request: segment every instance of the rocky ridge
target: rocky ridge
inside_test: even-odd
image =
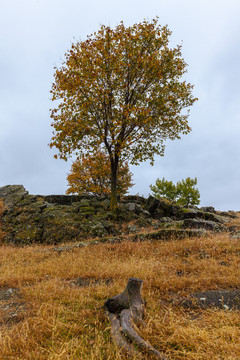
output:
[[[109,210],[110,204],[109,198],[90,195],[30,195],[22,185],[9,185],[0,188],[0,196],[3,200],[5,208],[1,220],[3,231],[7,233],[5,239],[6,243],[17,245],[26,245],[35,243],[56,244],[63,242],[70,242],[83,241],[89,238],[97,238],[111,242],[120,242],[123,236],[131,233],[133,241],[138,241],[160,239],[166,240],[173,237],[180,238],[195,236],[201,236],[208,231],[220,232],[228,230],[227,222],[236,216],[234,212],[217,212],[211,207],[199,209],[195,208],[185,208],[164,199],[159,200],[151,196],[147,199],[140,196],[124,196],[115,215]],[[143,230],[148,227],[152,227],[152,231],[148,233]],[[234,229],[235,234],[240,229]]]

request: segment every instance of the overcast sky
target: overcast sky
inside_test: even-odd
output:
[[[173,33],[171,39],[171,45],[182,44],[182,54],[188,65],[187,80],[195,85],[193,94],[200,99],[191,109],[189,120],[192,131],[189,135],[184,135],[181,140],[167,141],[165,157],[157,157],[153,167],[147,162],[132,168],[135,185],[129,193],[147,196],[150,192],[149,185],[154,183],[157,178],[165,178],[175,182],[187,177],[197,177],[202,206],[211,205],[220,210],[240,210],[240,84],[240,0],[234,0],[114,0],[0,0],[0,170],[0,186],[11,184],[23,184],[31,194],[64,194],[67,187],[66,177],[71,167],[71,158],[67,163],[53,158],[55,152],[48,147],[51,137],[52,130],[49,110],[53,105],[50,99],[50,92],[55,66],[59,66],[64,59],[64,54],[75,40],[85,40],[87,35],[97,31],[102,23],[114,27],[122,20],[127,25],[131,25],[146,18],[150,20],[157,15],[161,25],[167,24]]]

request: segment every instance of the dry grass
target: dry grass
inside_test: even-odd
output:
[[[237,226],[235,227],[240,228],[240,213],[239,211],[234,213],[236,217],[237,218],[231,219],[231,221],[225,225],[229,226],[227,227],[233,226]]]
[[[102,244],[60,253],[52,251],[50,247],[36,247],[16,248],[8,246],[0,246],[0,288],[19,288],[27,308],[23,319],[14,325],[2,327],[0,338],[0,359],[33,360],[53,360],[98,359],[115,360],[126,359],[112,344],[109,326],[101,307],[106,299],[119,293],[124,289],[129,277],[138,277],[144,280],[143,294],[147,301],[147,327],[140,329],[142,336],[158,349],[168,355],[169,359],[206,360],[240,360],[240,319],[238,311],[208,310],[188,310],[169,304],[169,299],[176,296],[184,296],[193,292],[215,289],[239,288],[239,274],[240,242],[236,240],[230,240],[228,235],[223,234],[207,238],[168,242],[140,243],[127,242],[115,245]],[[97,279],[113,279],[111,284],[101,283],[84,287],[75,286],[71,281],[79,277]]]

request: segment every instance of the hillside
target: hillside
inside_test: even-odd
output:
[[[79,230],[78,236],[63,242],[55,236],[54,241],[47,243],[32,240],[25,243],[21,229],[25,231],[29,225],[36,226],[37,222],[33,219],[32,200],[26,192],[16,201],[2,196],[1,208],[2,228],[7,235],[0,231],[2,242],[0,249],[0,317],[1,335],[0,358],[25,360],[36,359],[128,359],[127,355],[122,354],[112,341],[108,318],[106,317],[103,307],[106,300],[122,292],[130,276],[143,279],[143,296],[147,303],[146,326],[139,326],[138,331],[141,336],[170,359],[187,359],[194,360],[217,359],[232,360],[240,359],[240,329],[239,312],[240,306],[239,265],[240,245],[239,238],[240,220],[239,213],[220,213],[211,208],[205,209],[188,209],[176,208],[174,204],[156,202],[152,199],[128,198],[123,202],[125,210],[119,213],[119,219],[111,219],[110,213],[105,219],[115,230],[111,232],[93,236],[87,236]],[[61,207],[64,212],[70,214],[68,205],[47,202],[52,199],[36,196],[34,204],[53,204],[44,208],[49,212],[54,211],[53,206]],[[93,217],[102,223],[102,219],[92,208],[88,221]],[[44,213],[43,222],[40,221],[43,231],[50,229]],[[62,228],[68,225],[68,217],[61,215],[67,223],[60,223]],[[15,220],[14,226],[10,230],[10,218]],[[81,205],[77,211],[81,218]],[[143,355],[143,359],[149,359],[149,355]]]

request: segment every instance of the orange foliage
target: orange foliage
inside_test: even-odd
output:
[[[110,163],[108,158],[103,152],[99,152],[98,154],[90,156],[91,155],[82,155],[82,157],[77,159],[72,165],[71,171],[67,178],[69,186],[66,192],[67,194],[92,193],[100,195],[111,195],[111,174]],[[126,194],[129,188],[133,186],[132,179],[132,174],[130,173],[128,165],[126,161],[124,164],[120,164],[118,171],[117,182],[117,191],[118,195],[122,195]]]
[[[79,154],[99,151],[99,146],[104,147],[111,160],[111,208],[116,207],[117,191],[117,175],[119,159],[127,160],[136,165],[148,159],[153,163],[155,154],[164,155],[164,141],[168,139],[179,139],[181,134],[187,134],[191,130],[188,124],[188,111],[181,111],[188,109],[197,99],[192,96],[192,85],[180,79],[185,72],[187,65],[182,57],[180,45],[175,48],[169,48],[169,39],[171,32],[167,26],[158,26],[158,19],[153,19],[152,22],[145,21],[126,28],[122,21],[115,29],[103,25],[98,32],[88,36],[87,40],[73,44],[70,50],[66,54],[66,59],[60,68],[56,69],[54,82],[52,88],[52,101],[57,100],[57,107],[52,110],[51,115],[54,132],[51,140],[50,147],[55,146],[59,151],[59,157],[66,160],[74,151]]]

